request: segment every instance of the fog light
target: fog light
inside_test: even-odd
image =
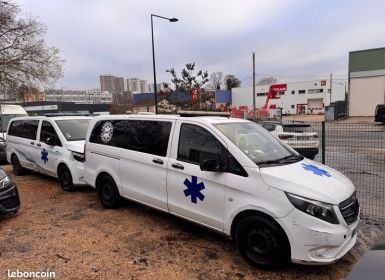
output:
[[[327,257],[327,252],[329,251],[325,248],[322,248],[318,249],[313,252],[313,256],[317,258],[323,258]]]

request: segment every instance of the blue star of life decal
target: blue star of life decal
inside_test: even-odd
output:
[[[323,177],[321,176],[331,177],[331,174],[327,171],[316,166],[315,165],[302,163],[302,166],[305,170],[313,172],[314,174]]]
[[[184,182],[184,185],[188,188],[184,190],[185,197],[190,196],[191,196],[191,202],[193,203],[197,203],[197,198],[202,201],[203,201],[205,197],[201,192],[205,187],[203,182],[197,183],[197,178],[196,176],[192,176],[192,180],[190,181],[186,178]]]
[[[41,152],[41,160],[44,161],[45,165],[48,161],[48,153],[44,148]]]

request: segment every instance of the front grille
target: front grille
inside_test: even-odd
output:
[[[353,195],[344,201],[339,204],[339,208],[342,215],[344,219],[347,224],[351,224],[355,222],[357,220],[359,213],[359,205],[358,200],[356,197],[356,193],[353,194]]]
[[[20,203],[19,198],[16,196],[12,196],[5,199],[1,200],[0,201],[1,206],[5,208],[6,209],[13,209],[18,207]]]

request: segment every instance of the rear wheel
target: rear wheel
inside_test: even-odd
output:
[[[64,191],[68,191],[69,192],[74,191],[74,187],[71,173],[67,166],[63,166],[59,168],[58,176],[59,182]]]
[[[279,226],[265,217],[257,216],[249,216],[240,221],[237,226],[235,232],[235,239],[237,247],[243,257],[252,264],[265,269],[271,269],[280,267],[289,261],[290,253],[290,247],[285,234]]]
[[[13,171],[16,176],[21,176],[25,174],[26,173],[26,169],[22,167],[19,161],[17,156],[15,155],[13,155],[11,159],[11,163],[13,168]]]
[[[98,192],[100,200],[104,207],[109,208],[116,208],[120,206],[121,202],[121,197],[114,181],[110,176],[106,175],[99,180],[97,187]]]

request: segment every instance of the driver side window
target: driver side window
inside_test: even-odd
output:
[[[183,161],[195,164],[200,164],[205,160],[213,159],[218,160],[223,150],[223,146],[210,132],[203,128],[199,126],[190,124],[182,124],[180,131],[177,160]]]
[[[51,137],[54,141],[54,145],[59,146],[61,146],[61,143],[59,138],[53,126],[50,122],[46,121],[43,121],[42,123],[40,135],[40,142],[41,142],[45,143],[47,138]]]

